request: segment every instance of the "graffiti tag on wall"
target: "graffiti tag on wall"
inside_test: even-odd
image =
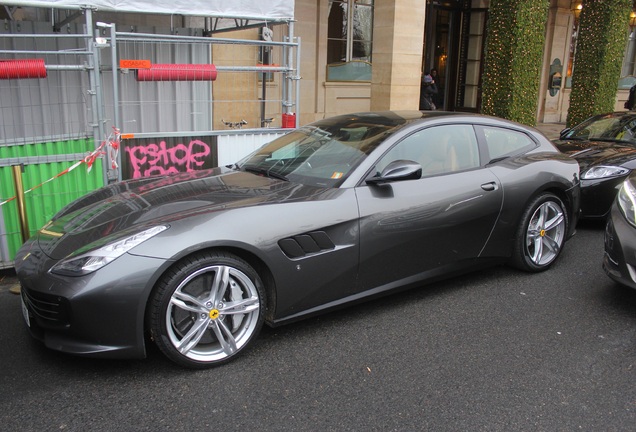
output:
[[[122,177],[126,179],[146,177],[156,175],[172,174],[182,172],[188,172],[215,167],[218,159],[216,148],[216,137],[196,138],[136,139],[125,140],[122,168]]]

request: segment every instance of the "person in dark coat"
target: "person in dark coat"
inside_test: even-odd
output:
[[[438,92],[437,86],[432,76],[428,73],[423,76],[421,85],[420,98],[420,110],[435,110],[436,108],[433,98]]]
[[[624,107],[628,110],[634,110],[636,103],[636,85],[635,85],[630,88],[630,89],[628,98],[624,105]]]

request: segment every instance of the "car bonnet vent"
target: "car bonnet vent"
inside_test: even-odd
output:
[[[278,243],[283,252],[290,258],[297,258],[330,250],[335,249],[335,245],[324,231],[316,231],[304,234],[303,234],[280,240]]]

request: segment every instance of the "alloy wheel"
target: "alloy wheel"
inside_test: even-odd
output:
[[[557,257],[564,242],[566,222],[564,213],[558,204],[553,201],[546,201],[539,206],[534,212],[529,222],[526,235],[526,248],[528,256],[535,265],[542,266],[550,263]]]
[[[240,270],[228,265],[216,265],[203,268],[193,273],[183,280],[172,294],[165,312],[165,323],[169,340],[173,347],[182,355],[194,361],[207,363],[222,361],[234,355],[248,342],[259,327],[260,305],[259,291],[250,278]]]

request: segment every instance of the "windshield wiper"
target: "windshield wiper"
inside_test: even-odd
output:
[[[578,141],[582,141],[586,140],[586,138],[578,137],[575,136],[571,137],[565,136],[561,136],[557,139],[564,140]]]
[[[255,174],[277,179],[285,181],[290,181],[287,177],[279,173],[266,169],[254,166],[242,166],[241,169],[247,172],[250,172]]]

